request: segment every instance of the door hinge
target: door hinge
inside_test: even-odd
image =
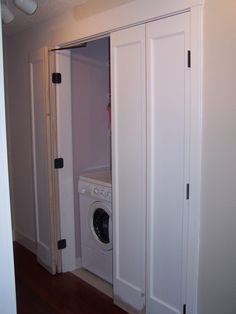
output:
[[[57,249],[60,250],[67,248],[66,247],[66,239],[60,239],[62,240],[58,240],[57,245]]]
[[[54,159],[54,167],[55,169],[59,169],[64,167],[64,162],[63,158],[58,158]]]
[[[60,84],[62,80],[61,73],[55,72],[56,73],[52,73],[52,83],[56,84]]]
[[[186,186],[186,199],[189,200],[190,194],[190,186],[189,182]]]
[[[183,314],[186,314],[186,304],[183,304]]]
[[[187,60],[188,68],[191,68],[191,52],[192,51],[188,50],[187,55]]]

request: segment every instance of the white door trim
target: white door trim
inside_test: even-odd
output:
[[[200,228],[201,184],[201,156],[202,144],[201,146],[202,138],[202,67],[203,49],[202,45],[203,39],[202,31],[203,23],[203,6],[194,6],[190,12],[190,27],[191,31],[190,35],[191,39],[191,84],[190,88],[191,92],[190,96],[191,108],[191,134],[190,143],[194,143],[190,147],[190,183],[189,222],[189,237],[188,250],[190,258],[188,262],[189,267],[187,281],[187,294],[186,301],[188,306],[187,313],[194,314],[198,314],[197,305],[198,272],[199,258]]]

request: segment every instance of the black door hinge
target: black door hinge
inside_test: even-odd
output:
[[[183,304],[183,314],[186,314],[186,304]]]
[[[60,239],[62,240],[58,240],[57,245],[57,249],[60,250],[67,248],[66,247],[66,239]]]
[[[55,169],[59,169],[64,167],[64,162],[63,158],[58,158],[54,159],[54,167]]]
[[[52,83],[56,84],[60,84],[62,80],[61,73],[60,73],[54,72],[56,73],[52,73]]]
[[[188,50],[187,55],[187,60],[188,68],[191,68],[191,52],[192,51]]]
[[[190,194],[190,186],[189,182],[186,186],[186,199],[189,200]]]

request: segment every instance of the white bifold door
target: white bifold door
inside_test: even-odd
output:
[[[190,43],[189,32],[189,14],[186,13],[147,24],[146,29],[147,53],[147,101],[148,123],[148,140],[147,151],[148,161],[147,176],[148,182],[147,197],[147,296],[148,312],[154,314],[171,314],[184,313],[186,309],[187,262],[188,228],[189,159],[190,139],[190,68],[188,52]]]
[[[114,299],[117,304],[129,311],[130,307],[134,308],[137,312],[141,312],[145,305],[145,221],[146,217],[145,208],[146,199],[145,192],[146,180],[145,182],[146,149],[145,145],[146,140],[145,77],[145,25],[113,33],[111,36],[111,76],[112,80],[111,84],[112,104],[112,133],[113,201],[113,271]]]
[[[111,34],[112,99],[113,131],[113,197],[114,255],[114,295],[116,302],[131,312],[157,314],[179,314],[186,311],[188,260],[188,230],[190,119],[190,36],[189,32],[190,22],[190,13],[184,13]]]
[[[42,48],[30,54],[30,75],[31,97],[32,121],[32,134],[34,177],[34,190],[36,225],[36,253],[38,262],[44,266],[49,271],[54,275],[56,271],[56,257],[55,244],[54,221],[53,217],[54,213],[53,206],[53,182],[52,184],[53,173],[51,135],[51,116],[49,100],[48,48]]]

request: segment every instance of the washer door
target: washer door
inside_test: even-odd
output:
[[[90,228],[92,235],[96,242],[98,246],[104,250],[111,250],[112,248],[112,229],[111,210],[107,205],[103,203],[98,201],[99,202],[94,202],[90,207],[89,213],[90,221]]]

